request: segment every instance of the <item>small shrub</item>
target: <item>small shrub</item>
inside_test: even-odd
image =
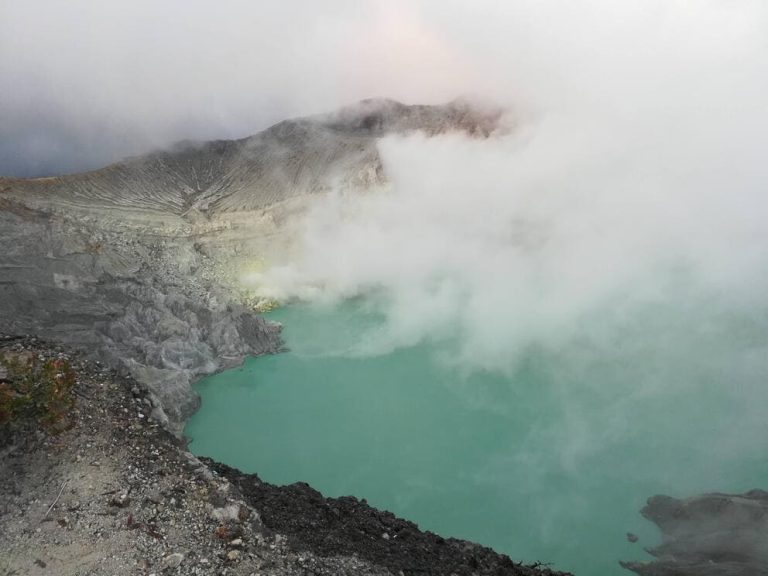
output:
[[[36,355],[24,357],[0,357],[0,362],[8,371],[6,382],[0,382],[0,427],[7,432],[14,428],[20,428],[30,425],[39,425],[47,432],[55,434],[67,429],[71,424],[69,416],[74,403],[73,389],[78,376],[68,361],[61,359],[42,360]]]

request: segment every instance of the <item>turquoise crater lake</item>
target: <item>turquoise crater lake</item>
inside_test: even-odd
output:
[[[430,341],[377,354],[360,354],[361,345],[377,331],[385,319],[362,298],[333,306],[294,305],[267,315],[282,324],[289,353],[249,359],[240,367],[206,378],[197,385],[203,405],[185,427],[191,450],[281,485],[304,480],[328,496],[355,495],[440,534],[473,540],[525,562],[545,561],[579,575],[606,576],[626,574],[617,561],[648,558],[642,548],[658,544],[657,530],[637,513],[649,496],[660,492],[680,497],[707,490],[740,491],[764,485],[768,475],[764,441],[735,449],[726,444],[755,431],[733,417],[744,408],[742,389],[722,385],[722,363],[668,371],[664,359],[641,360],[645,350],[634,350],[601,362],[565,364],[557,353],[532,350],[510,373],[459,370],[452,361],[454,343],[449,339]],[[669,384],[653,388],[653,394],[637,384],[649,371]],[[639,536],[638,544],[627,541],[628,531]]]

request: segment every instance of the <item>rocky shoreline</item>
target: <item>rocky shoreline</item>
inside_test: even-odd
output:
[[[185,449],[184,444],[149,415],[152,401],[140,384],[64,346],[48,343],[33,337],[0,336],[0,354],[31,354],[68,360],[78,374],[71,428],[59,435],[25,434],[4,448],[0,460],[0,575],[127,574],[330,575],[464,575],[555,576],[561,574],[544,566],[523,566],[485,547],[420,531],[416,525],[371,507],[356,498],[327,499],[303,483],[278,488],[211,460],[199,460]]]
[[[327,498],[303,482],[283,487],[264,483],[259,477],[187,452],[185,444],[151,416],[153,400],[141,384],[74,350],[33,337],[0,335],[0,358],[32,356],[69,362],[77,375],[74,407],[69,416],[71,427],[57,436],[28,428],[0,443],[0,575],[163,574],[200,575],[315,575],[411,576],[424,575],[566,576],[543,565],[522,565],[483,546],[422,531],[415,524],[374,508],[354,497]],[[768,576],[768,493],[759,489],[739,495],[714,493],[681,500],[659,495],[650,498],[642,514],[661,528],[663,544],[648,550],[654,561],[620,563],[624,568],[641,576]]]

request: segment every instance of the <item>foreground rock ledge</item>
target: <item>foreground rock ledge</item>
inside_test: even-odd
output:
[[[524,566],[479,545],[420,531],[416,525],[375,509],[354,498],[327,499],[304,483],[280,488],[223,465],[193,457],[176,438],[148,416],[151,401],[136,382],[62,348],[31,338],[0,337],[0,353],[36,353],[48,358],[69,359],[79,375],[72,428],[56,437],[28,434],[0,447],[0,574],[113,575],[159,574],[298,575],[466,575],[531,576],[564,574],[542,567]]]

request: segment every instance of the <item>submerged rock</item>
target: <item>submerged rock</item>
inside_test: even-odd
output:
[[[754,490],[744,494],[738,495],[715,493],[684,499],[677,499],[660,495],[651,498],[641,512],[647,518],[655,523],[661,530],[663,539],[662,544],[647,551],[657,559],[649,563],[633,562],[621,562],[623,567],[641,576],[755,576],[768,575],[768,491]]]

